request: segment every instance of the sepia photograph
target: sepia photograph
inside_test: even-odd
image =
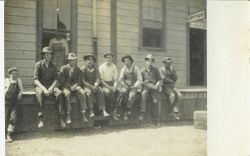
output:
[[[167,156],[207,156],[207,0],[4,0],[4,73],[5,121],[5,156],[83,156]]]

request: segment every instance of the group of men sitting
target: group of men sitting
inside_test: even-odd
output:
[[[113,62],[113,52],[108,52],[104,54],[105,62],[98,67],[96,64],[96,58],[91,54],[84,55],[83,58],[85,65],[80,68],[77,65],[77,57],[75,53],[69,53],[67,59],[67,64],[62,66],[58,73],[57,66],[52,62],[53,50],[49,47],[44,47],[41,54],[43,59],[36,63],[34,73],[34,79],[36,95],[39,105],[38,118],[39,116],[38,128],[44,127],[43,119],[44,105],[44,100],[46,96],[52,95],[55,97],[57,106],[59,113],[60,126],[63,128],[72,123],[71,116],[72,111],[71,104],[72,93],[76,95],[79,101],[83,122],[88,122],[90,118],[95,117],[96,107],[104,117],[110,116],[115,120],[128,120],[128,117],[132,114],[131,109],[137,100],[137,96],[141,94],[141,98],[139,101],[139,106],[140,110],[139,119],[143,121],[146,109],[146,103],[149,96],[152,100],[152,107],[154,107],[156,111],[156,124],[159,125],[161,106],[161,102],[160,95],[163,94],[167,95],[169,104],[173,114],[176,119],[179,120],[179,112],[176,105],[179,99],[179,94],[174,88],[177,78],[176,72],[172,65],[172,59],[168,57],[165,57],[162,62],[164,66],[158,69],[152,65],[155,60],[151,54],[147,55],[145,58],[145,67],[140,70],[136,65],[135,67],[133,58],[129,55],[123,56],[121,60],[124,64],[119,75],[116,65]],[[9,107],[6,118],[7,136],[7,140],[12,141],[10,134],[13,132],[16,120],[16,109],[17,101],[21,99],[23,90],[21,79],[18,76],[18,71],[16,67],[12,67],[8,70],[9,76],[5,81],[5,100]]]

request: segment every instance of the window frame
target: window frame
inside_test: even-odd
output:
[[[77,1],[79,0],[71,0],[70,7],[70,32],[70,41],[71,41],[69,46],[71,47],[69,52],[73,52],[77,54],[77,36],[78,30],[77,28],[78,24],[77,19],[78,19],[77,15],[78,7]],[[36,49],[36,61],[38,61],[41,59],[41,55],[40,54],[42,51],[43,29],[43,14],[44,0],[38,0],[37,3],[37,26],[36,35],[37,33],[36,42],[37,42]],[[44,29],[45,31],[47,30],[45,29]]]
[[[143,0],[139,0],[139,19],[140,17],[139,22],[139,49],[153,50],[160,51],[166,51],[166,0],[162,0],[163,11],[162,22],[161,21],[162,25],[162,47],[157,47],[143,46],[143,27],[144,29],[143,21],[147,21],[152,22],[159,23],[160,21],[147,20],[143,19]]]

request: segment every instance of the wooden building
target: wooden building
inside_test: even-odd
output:
[[[20,75],[24,82],[25,89],[29,89],[33,88],[33,73],[35,62],[40,59],[40,53],[43,47],[48,45],[51,38],[55,37],[56,32],[60,31],[58,27],[58,22],[62,22],[65,28],[61,32],[69,44],[69,50],[78,54],[78,66],[83,65],[83,61],[82,56],[87,53],[92,53],[96,55],[100,64],[103,60],[103,54],[108,51],[115,52],[115,61],[120,69],[122,66],[121,57],[126,54],[130,54],[134,57],[136,66],[143,67],[144,57],[149,53],[153,54],[156,59],[156,66],[160,68],[163,57],[168,56],[172,57],[179,77],[177,85],[181,87],[206,85],[206,32],[205,28],[195,28],[189,22],[189,15],[198,11],[206,9],[206,0],[5,0],[5,7],[5,71],[12,65],[17,65],[20,70]],[[58,14],[55,10],[59,8]]]
[[[178,75],[177,88],[186,88],[181,90],[183,97],[180,110],[181,114],[181,119],[186,120],[193,119],[193,112],[196,110],[206,110],[206,20],[205,16],[206,4],[206,0],[5,0],[5,17],[4,21],[5,31],[5,73],[10,66],[15,65],[19,67],[19,72],[24,84],[25,93],[21,102],[19,116],[20,122],[18,122],[17,131],[27,131],[36,130],[37,104],[34,91],[33,73],[34,67],[36,62],[41,59],[40,53],[44,46],[48,46],[58,33],[62,36],[69,46],[69,50],[78,55],[78,67],[84,64],[82,57],[88,53],[93,53],[97,58],[98,65],[104,61],[103,54],[108,51],[112,51],[115,55],[114,60],[120,70],[123,65],[121,61],[121,57],[126,54],[131,54],[135,61],[135,64],[141,68],[144,64],[144,57],[148,54],[153,54],[156,60],[155,66],[159,67],[162,66],[161,60],[167,55],[173,58],[175,67]],[[47,115],[46,123],[50,128],[55,129],[58,127],[53,102],[49,101],[45,106]],[[81,125],[79,112],[75,114],[73,127],[93,127],[93,121],[86,125]],[[163,103],[162,110],[161,120],[165,121],[168,120],[167,104]],[[124,120],[116,123],[111,119],[109,124],[124,124]],[[73,101],[73,109],[77,111],[76,101]]]

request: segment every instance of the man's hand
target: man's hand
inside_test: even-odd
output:
[[[45,96],[49,96],[50,94],[48,90],[46,89],[42,90],[44,91]]]
[[[77,90],[83,95],[85,94],[85,93],[84,89],[81,88]]]
[[[17,97],[18,100],[21,100],[22,98],[22,92],[19,92],[19,93]]]
[[[71,86],[70,89],[71,91],[75,91],[77,86],[75,85]]]
[[[50,87],[48,90],[49,94],[52,94],[54,89],[55,88]]]
[[[123,93],[127,92],[127,88],[125,88],[123,87],[121,91]]]
[[[116,92],[116,87],[110,87],[110,89],[112,92]]]

